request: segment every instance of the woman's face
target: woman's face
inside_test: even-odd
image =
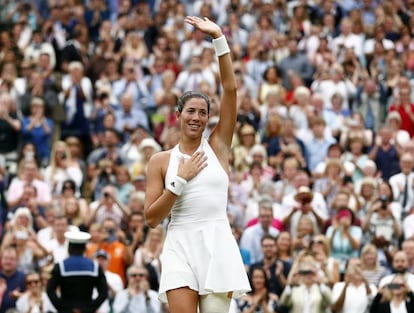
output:
[[[356,142],[352,142],[350,147],[351,153],[355,154],[359,154],[362,153],[363,145],[360,141],[354,141]]]
[[[41,105],[31,105],[30,109],[31,111],[32,116],[43,116],[44,114],[44,107]]]
[[[340,173],[340,168],[336,167],[338,166],[332,166],[332,165],[327,168],[327,173],[329,177],[338,176]]]
[[[376,258],[377,260],[376,253],[372,250],[368,250],[363,256],[364,262],[365,264],[372,265],[376,263]]]
[[[66,204],[65,208],[67,213],[69,214],[73,214],[77,212],[78,210],[78,204],[76,199],[74,198],[66,200]]]
[[[22,214],[18,216],[15,223],[16,223],[16,226],[24,228],[28,228],[29,226],[30,221],[28,217],[26,215]]]
[[[264,273],[260,270],[254,270],[252,274],[252,282],[254,289],[261,289],[265,287],[265,278]]]
[[[41,282],[40,275],[36,273],[31,274],[27,275],[26,280],[26,285],[28,290],[30,291],[39,289],[41,286]]]
[[[363,185],[361,188],[361,195],[368,198],[372,196],[374,193],[374,189],[372,185]]]
[[[379,189],[379,195],[382,196],[390,196],[391,192],[391,191],[387,184],[380,184]]]
[[[127,183],[129,181],[129,177],[127,173],[122,171],[121,171],[117,173],[116,178],[118,183],[123,184]]]
[[[65,148],[61,146],[58,146],[55,151],[55,159],[58,163],[63,161],[67,158]]]
[[[201,137],[204,130],[208,121],[209,115],[207,103],[204,99],[195,97],[186,101],[183,108],[181,113],[177,113],[180,122],[182,133],[189,137],[194,139]]]
[[[241,135],[241,141],[242,145],[249,147],[253,146],[253,145],[255,142],[255,136],[256,135],[252,134]]]
[[[291,237],[289,233],[283,232],[278,237],[277,242],[277,246],[279,251],[289,251],[291,244]]]
[[[150,244],[157,244],[161,243],[162,239],[162,232],[160,230],[156,229],[155,229],[151,231],[150,230],[149,239]]]
[[[277,73],[275,69],[274,68],[270,68],[267,73],[266,76],[267,81],[271,83],[274,82],[276,82],[277,78]]]
[[[312,239],[312,252],[325,252],[324,240],[320,238],[316,237]]]

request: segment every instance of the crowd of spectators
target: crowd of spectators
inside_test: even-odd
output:
[[[206,137],[216,125],[220,91],[218,65],[210,39],[183,23],[186,15],[206,16],[221,25],[231,48],[238,89],[238,121],[233,142],[233,157],[228,169],[230,179],[228,209],[229,220],[251,281],[252,292],[232,303],[232,313],[263,312],[411,312],[414,286],[414,196],[414,2],[410,0],[323,0],[211,0],[207,1],[171,0],[42,0],[22,1],[0,0],[0,183],[1,233],[0,312],[55,312],[43,289],[53,264],[67,257],[66,231],[80,229],[93,236],[87,247],[87,256],[98,260],[105,272],[111,293],[98,312],[168,312],[168,306],[160,304],[156,294],[161,267],[159,258],[168,221],[153,229],[145,225],[144,209],[146,170],[148,161],[154,153],[174,147],[179,137],[175,114],[176,101],[185,90],[200,90],[211,99],[210,119],[205,132]]]

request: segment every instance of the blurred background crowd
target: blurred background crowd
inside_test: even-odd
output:
[[[154,153],[172,148],[178,142],[179,134],[175,114],[176,101],[185,90],[198,90],[209,96],[212,104],[205,136],[216,126],[220,92],[218,65],[210,38],[184,24],[185,15],[205,16],[220,24],[231,48],[238,89],[238,120],[229,167],[230,178],[228,216],[254,291],[232,303],[232,313],[263,312],[391,312],[410,312],[414,287],[414,165],[414,29],[413,0],[298,0],[212,0],[208,1],[170,0],[48,0],[18,1],[0,0],[0,199],[2,235],[1,246],[0,312],[55,312],[43,290],[52,266],[67,257],[66,230],[80,229],[93,235],[87,247],[87,255],[98,260],[105,271],[111,295],[98,312],[168,312],[168,307],[159,303],[156,294],[161,266],[159,258],[168,221],[153,229],[146,228],[143,211],[147,162]]]

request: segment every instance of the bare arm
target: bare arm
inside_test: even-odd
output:
[[[173,205],[176,199],[176,195],[164,189],[164,180],[165,174],[162,165],[169,161],[169,153],[163,152],[154,155],[149,161],[147,171],[147,184],[145,202],[145,215],[147,223],[150,227],[156,227],[162,220],[168,216]]]
[[[236,82],[233,70],[232,61],[230,51],[218,57],[219,63],[219,69],[223,92],[220,104],[220,119],[215,129],[211,135],[211,141],[213,148],[220,158],[221,152],[221,143],[230,148],[236,123],[237,113],[237,93]],[[206,18],[202,19],[197,17],[187,17],[186,22],[199,29],[210,36],[214,39],[217,39],[223,35],[221,28],[213,22]]]

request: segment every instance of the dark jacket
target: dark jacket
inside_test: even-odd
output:
[[[96,261],[91,260],[82,256],[71,256],[66,259],[56,264],[53,269],[47,285],[47,293],[51,301],[59,313],[72,313],[74,309],[78,309],[82,313],[94,313],[108,297],[108,289],[105,276],[103,271]],[[98,292],[98,297],[92,300],[92,292],[95,287]],[[56,293],[56,288],[60,288],[60,296]]]
[[[370,313],[391,313],[390,303],[389,301],[383,302],[380,301],[382,296],[381,293],[377,293],[376,297],[375,297],[371,306]],[[407,311],[408,312],[414,312],[414,296],[411,290],[408,294],[408,299],[406,299],[405,303]]]

